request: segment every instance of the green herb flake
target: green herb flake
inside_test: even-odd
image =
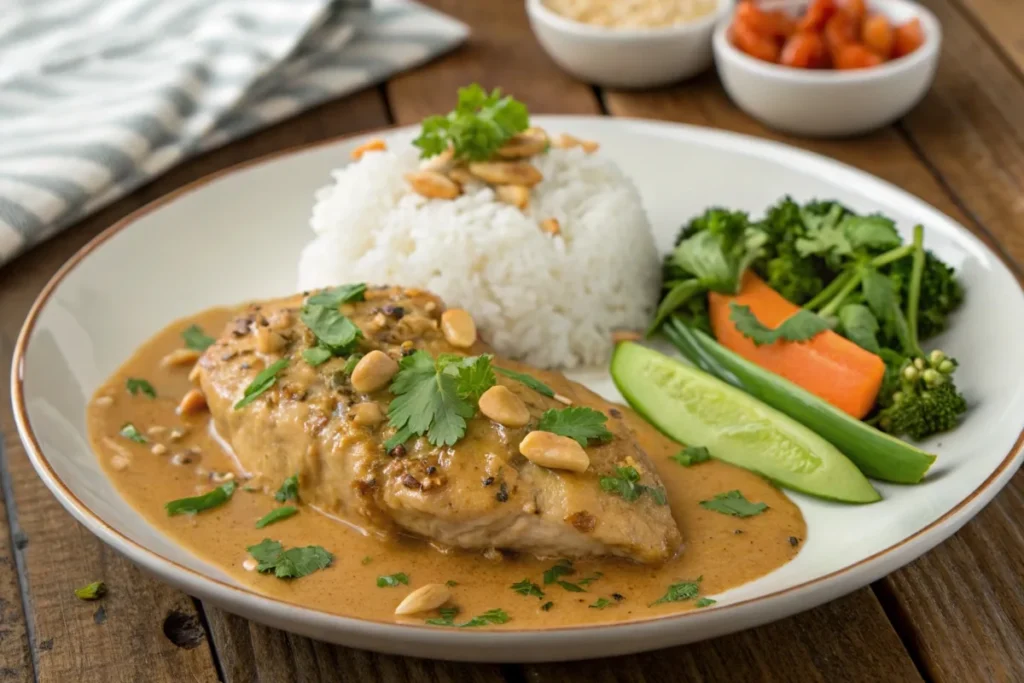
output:
[[[245,389],[243,393],[243,397],[234,405],[234,409],[237,410],[251,403],[259,396],[276,384],[278,374],[288,366],[289,362],[288,358],[283,358],[262,370]]]
[[[748,306],[730,303],[730,319],[744,336],[752,340],[756,346],[770,344],[780,341],[798,342],[807,341],[830,328],[828,321],[814,313],[801,309],[786,319],[776,328],[769,328],[762,324]]]
[[[269,539],[265,539],[260,543],[246,549],[258,563],[256,569],[261,573],[272,573],[278,578],[285,579],[300,578],[327,567],[333,562],[333,555],[320,546],[295,547],[285,550],[280,542]]]
[[[187,348],[201,352],[204,351],[215,342],[214,338],[206,335],[198,325],[193,324],[184,330],[181,335]]]
[[[304,350],[302,353],[303,359],[311,366],[316,367],[324,363],[334,355],[330,349],[320,346],[316,346]]]
[[[577,441],[581,446],[586,447],[589,441],[606,442],[613,438],[612,434],[606,427],[607,417],[604,413],[587,407],[574,406],[563,409],[549,409],[543,413],[537,427],[538,431],[545,431],[568,437]]]
[[[699,585],[702,581],[702,577],[698,577],[695,581],[684,581],[670,585],[665,594],[649,606],[673,602],[677,602],[689,600],[697,597],[699,590]]]
[[[262,529],[269,525],[288,518],[296,514],[299,510],[292,506],[283,506],[272,510],[258,520],[255,525],[257,529]]]
[[[148,441],[131,422],[124,424],[119,432],[121,436],[136,443],[143,444],[147,443]]]
[[[512,590],[521,595],[528,596],[534,596],[541,600],[544,596],[544,592],[541,590],[540,586],[526,578],[510,586]]]
[[[363,301],[366,289],[366,283],[355,283],[343,285],[320,292],[311,296],[306,300],[306,304],[316,305],[337,308],[342,304],[350,302]]]
[[[495,367],[494,371],[519,382],[531,389],[547,397],[551,398],[555,397],[555,393],[550,387],[531,376],[527,374],[517,372],[499,367]]]
[[[554,603],[550,601],[549,601],[545,603],[540,606],[542,611],[550,611],[554,605]]]
[[[377,577],[376,582],[377,587],[381,588],[386,587],[396,587],[400,585],[409,585],[409,577],[404,573],[401,572],[390,575],[382,575]]]
[[[543,581],[545,585],[549,585],[555,583],[560,577],[573,574],[575,570],[571,561],[567,559],[562,559],[543,573]]]
[[[298,502],[299,498],[299,490],[298,475],[294,474],[286,478],[275,494],[275,500],[282,503],[290,500]]]
[[[447,580],[444,584],[448,587],[454,587],[458,585],[458,582],[454,580]]]
[[[577,584],[562,580],[555,582],[564,589],[570,592],[586,592],[584,588]]]
[[[350,355],[347,359],[342,371],[347,375],[351,375],[357,364],[363,358],[364,354],[360,353],[355,353]]]
[[[363,336],[361,330],[350,319],[339,312],[336,307],[332,307],[315,304],[305,304],[300,313],[300,320],[311,330],[321,346],[330,350],[334,355],[344,355],[356,341]]]
[[[689,467],[710,460],[711,456],[709,451],[706,447],[700,446],[688,446],[674,455],[670,456],[673,461],[682,466]]]
[[[703,597],[698,599],[695,603],[695,607],[700,608],[704,608],[716,604],[717,601],[711,598]]]
[[[126,381],[126,388],[129,393],[134,396],[141,392],[143,394],[154,400],[157,395],[155,390],[151,384],[147,380],[139,378],[128,378]]]
[[[170,517],[181,514],[194,514],[220,506],[229,501],[238,486],[235,482],[229,481],[199,496],[182,498],[168,502],[164,507]]]
[[[523,103],[509,96],[503,96],[499,88],[488,93],[477,83],[459,89],[456,108],[445,116],[430,116],[423,121],[420,135],[412,143],[420,149],[422,158],[435,157],[451,147],[457,159],[478,160],[488,160],[508,140],[515,134],[525,131],[529,125],[529,117],[527,109]]]
[[[361,564],[365,566],[365,565],[369,565],[373,560],[374,559],[370,556],[364,556],[361,561]]]
[[[501,624],[505,623],[509,620],[509,616],[503,609],[492,609],[465,622],[460,624],[455,623],[455,618],[460,611],[456,608],[440,608],[438,612],[440,616],[436,618],[427,619],[425,623],[432,625],[441,626],[462,628],[471,627],[477,627],[492,624]]]
[[[78,599],[86,601],[91,601],[99,599],[105,595],[107,591],[105,584],[100,580],[74,590],[74,594]]]
[[[769,508],[764,502],[753,503],[747,500],[740,491],[734,490],[724,493],[715,495],[713,499],[700,501],[700,506],[706,509],[732,516],[744,518],[760,514]]]
[[[613,602],[603,597],[599,597],[596,601],[588,606],[589,608],[602,610],[612,605]]]
[[[636,468],[629,466],[624,467],[617,467],[614,476],[600,476],[599,483],[602,490],[619,496],[628,502],[635,502],[645,493],[649,495],[656,504],[661,505],[667,504],[667,498],[664,489],[649,486],[639,483],[640,475]]]

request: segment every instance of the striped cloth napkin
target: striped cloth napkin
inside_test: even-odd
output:
[[[0,17],[0,265],[191,156],[233,140],[322,102],[360,89],[453,48],[469,34],[465,25],[409,0],[377,0],[373,3],[336,0],[5,0]]]

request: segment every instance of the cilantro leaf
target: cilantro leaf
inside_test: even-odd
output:
[[[570,592],[585,592],[585,589],[577,584],[562,580],[555,582],[564,589]]]
[[[871,311],[885,328],[895,334],[905,350],[914,349],[918,346],[916,341],[912,339],[907,321],[900,306],[899,298],[890,279],[873,268],[865,267],[862,272],[862,291]]]
[[[744,518],[758,515],[769,508],[764,502],[753,503],[747,500],[740,491],[734,490],[726,493],[718,494],[709,500],[700,501],[700,506],[706,509],[718,512],[722,514]]]
[[[289,362],[288,358],[282,358],[260,372],[246,388],[243,393],[243,397],[234,405],[234,409],[237,410],[251,403],[260,395],[276,384],[277,380],[277,375],[288,366]]]
[[[745,216],[741,222],[727,221],[731,224],[721,231],[708,230],[694,234],[680,242],[671,256],[672,262],[686,273],[694,276],[703,288],[726,293],[737,293],[743,273],[762,253],[767,237],[763,232],[747,227]],[[684,300],[692,296],[692,291]]]
[[[699,585],[703,577],[699,577],[693,581],[684,581],[670,585],[665,594],[660,598],[649,606],[671,602],[676,602],[689,600],[697,597],[699,590]]]
[[[409,585],[409,577],[404,573],[401,572],[390,575],[382,575],[377,577],[376,582],[377,587],[396,587],[400,585]]]
[[[707,288],[699,279],[687,279],[675,283],[662,298],[651,324],[648,329],[648,335],[661,326],[665,319],[693,297],[699,295],[703,295]]]
[[[440,616],[435,618],[428,619],[424,622],[431,625],[455,627],[454,618],[459,614],[459,609],[452,607],[440,608],[438,611]]]
[[[354,342],[362,336],[362,332],[350,319],[339,312],[336,308],[317,304],[305,304],[300,313],[300,319],[313,333],[321,345],[340,355],[346,352]]]
[[[758,346],[773,343],[780,340],[794,342],[807,341],[822,332],[830,329],[829,323],[823,318],[812,312],[802,309],[786,319],[776,329],[769,328],[762,324],[748,306],[736,304],[733,301],[730,305],[730,320],[734,322],[737,330],[750,339]]]
[[[147,443],[148,439],[140,433],[136,427],[131,422],[124,424],[119,433],[123,437],[136,443],[143,444]]]
[[[343,368],[343,372],[348,375],[352,375],[351,374],[358,363],[363,357],[365,355],[361,353],[354,353],[348,357],[345,364]]]
[[[838,317],[844,336],[868,351],[877,354],[881,353],[877,337],[880,327],[877,320],[868,307],[861,304],[847,304],[840,309]]]
[[[554,603],[550,601],[549,601],[541,605],[541,610],[546,611],[550,611],[551,609],[554,605]]]
[[[75,596],[80,599],[86,601],[96,600],[102,597],[106,594],[106,586],[101,580],[76,589],[74,591]]]
[[[461,624],[456,624],[454,620],[460,611],[456,608],[442,608],[438,610],[440,617],[428,619],[424,622],[431,625],[463,628],[470,627],[477,627],[492,624],[501,624],[506,623],[509,619],[509,615],[502,609],[492,609]]]
[[[492,356],[485,354],[480,356],[466,358],[457,366],[456,385],[459,398],[476,403],[482,394],[495,385],[496,381],[494,370],[491,364]]]
[[[434,360],[427,351],[419,350],[401,359],[398,370],[389,389],[394,396],[389,406],[389,425],[397,431],[384,445],[389,449],[415,435],[426,435],[431,444],[437,446],[452,446],[465,434],[466,422],[476,411],[475,401],[466,400],[481,387],[487,373],[493,381],[493,374],[490,370],[489,360],[481,361],[477,358],[463,358],[457,363],[449,359]],[[486,365],[487,372],[481,370]]]
[[[331,350],[322,346],[316,346],[304,350],[302,353],[304,360],[311,366],[316,367],[322,364],[331,358],[333,354]]]
[[[521,595],[528,596],[534,596],[541,600],[544,596],[544,592],[541,590],[540,586],[526,578],[510,586],[512,590]]]
[[[525,105],[510,96],[503,97],[500,88],[488,93],[479,85],[475,83],[458,90],[458,102],[454,111],[445,116],[432,116],[425,119],[422,124],[421,134],[412,143],[421,150],[421,156],[427,158],[440,154],[449,148],[453,149],[455,158],[473,160],[487,160],[512,136],[526,130],[529,125],[529,117]]]
[[[809,211],[806,207],[799,210],[803,222],[806,227],[807,236],[795,239],[795,247],[798,253],[802,257],[813,255],[823,255],[831,253],[836,256],[842,256],[849,255],[852,251],[852,246],[840,224],[842,218],[846,211],[842,205],[834,203],[826,214],[819,214]]]
[[[599,411],[587,407],[574,406],[563,409],[549,409],[543,413],[537,427],[538,431],[545,431],[568,437],[577,441],[581,446],[586,447],[589,440],[603,442],[611,440],[613,435],[605,426],[608,417]]]
[[[640,475],[636,468],[629,466],[624,467],[617,467],[614,476],[602,476],[599,480],[599,484],[602,490],[619,496],[628,502],[634,502],[639,499],[642,494],[647,493],[659,505],[667,505],[667,499],[663,489],[652,487],[639,483]]]
[[[554,565],[543,573],[543,581],[546,586],[557,582],[561,576],[570,575],[574,573],[573,563],[567,559],[560,560]]]
[[[841,227],[851,246],[855,249],[863,248],[882,249],[889,249],[898,247],[903,243],[892,220],[881,215],[877,214],[862,216],[847,214],[841,222]]]
[[[258,530],[276,522],[281,521],[297,514],[298,510],[292,506],[283,506],[272,510],[258,520],[255,525]]]
[[[447,580],[444,584],[448,587],[454,587],[458,585],[458,582],[454,580]]]
[[[678,453],[669,457],[681,466],[687,467],[707,461],[711,458],[710,452],[706,447],[700,446],[686,446],[686,447]]]
[[[711,605],[716,604],[717,601],[711,598],[706,597],[702,597],[695,602],[695,607],[702,608],[707,607]]]
[[[129,393],[134,396],[140,392],[151,398],[156,398],[157,394],[154,388],[147,380],[139,378],[128,378],[126,381],[126,387]]]
[[[551,398],[555,397],[555,393],[550,387],[531,376],[527,374],[517,372],[499,367],[494,367],[494,371],[501,374],[518,381],[533,390],[547,397]]]
[[[256,570],[262,573],[273,573],[276,577],[284,579],[304,577],[318,570],[328,567],[333,560],[333,554],[318,546],[297,547],[285,550],[280,542],[269,539],[265,539],[260,543],[246,549],[258,563]]]
[[[184,330],[181,335],[187,348],[201,352],[204,351],[215,342],[215,339],[206,335],[198,325],[193,324]]]
[[[603,597],[599,597],[596,601],[588,606],[589,608],[602,610],[613,604],[611,601]]]
[[[173,516],[181,514],[193,514],[219,506],[229,501],[237,487],[235,481],[229,481],[203,494],[192,497],[188,497],[170,501],[164,506],[169,516]]]
[[[282,503],[290,500],[299,501],[299,487],[297,473],[286,478],[278,490],[275,494],[275,500]]]
[[[363,301],[366,289],[366,283],[355,283],[353,284],[348,284],[325,290],[309,297],[305,303],[308,304],[336,308],[342,304],[355,301]]]

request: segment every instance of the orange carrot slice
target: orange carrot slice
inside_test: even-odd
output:
[[[872,408],[881,385],[885,369],[882,359],[832,331],[824,331],[806,342],[780,342],[759,346],[738,331],[730,318],[730,303],[748,306],[763,325],[774,328],[798,311],[799,307],[789,302],[749,271],[744,278],[740,294],[733,296],[712,292],[709,296],[709,309],[712,329],[719,343],[747,359],[795,383],[857,419],[862,419]]]

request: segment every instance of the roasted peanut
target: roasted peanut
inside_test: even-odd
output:
[[[260,353],[267,354],[277,353],[285,346],[286,342],[283,336],[267,327],[259,326],[256,332],[256,345],[257,349]]]
[[[374,349],[364,356],[356,365],[351,374],[352,387],[359,393],[370,393],[384,388],[398,371],[398,363],[385,353]]]
[[[446,340],[453,346],[461,348],[469,348],[474,344],[477,338],[477,333],[475,324],[469,313],[462,309],[451,309],[444,312],[441,317],[441,324],[442,332]]]
[[[181,400],[177,408],[178,414],[194,414],[206,409],[207,403],[204,395],[199,389],[190,389]]]
[[[166,355],[161,359],[160,364],[165,367],[171,367],[194,364],[199,358],[201,354],[198,350],[182,348],[173,351]]]
[[[395,609],[395,615],[407,615],[431,610],[441,606],[451,598],[451,591],[443,584],[434,583],[425,585],[409,593]]]
[[[592,141],[582,140],[563,132],[552,140],[552,145],[557,148],[566,149],[576,147],[580,147],[588,154],[595,152],[599,149],[599,143]]]
[[[416,193],[428,198],[443,199],[454,199],[460,195],[461,190],[458,184],[444,175],[434,171],[419,171],[405,174],[406,179]]]
[[[420,164],[420,170],[427,171],[432,171],[441,173],[445,173],[453,167],[454,150],[450,147],[443,152],[428,159],[423,160]]]
[[[366,402],[355,405],[351,410],[352,419],[356,424],[373,427],[378,425],[383,421],[384,417],[383,413],[379,405],[374,402]]]
[[[548,144],[546,137],[524,133],[515,135],[497,150],[497,156],[507,159],[514,159],[527,158],[544,152]]]
[[[546,468],[561,469],[577,472],[583,472],[587,470],[590,464],[589,457],[584,449],[575,440],[549,432],[541,431],[533,431],[526,435],[519,445],[519,452],[533,463]]]
[[[507,427],[517,428],[525,426],[529,422],[530,414],[524,402],[515,394],[503,385],[495,385],[482,394],[479,400],[479,408],[482,414],[494,421]]]
[[[530,188],[543,180],[543,176],[539,170],[531,164],[524,161],[486,161],[469,163],[469,171],[478,178],[490,184],[522,185]]]
[[[448,170],[447,175],[450,179],[462,186],[475,182],[478,183],[482,181],[467,170],[464,166],[456,166]]]
[[[354,149],[351,153],[351,158],[354,162],[360,160],[364,154],[370,151],[385,151],[387,148],[385,141],[379,138],[375,138],[366,142]]]
[[[527,187],[519,185],[497,185],[494,189],[497,198],[504,203],[515,206],[520,209],[524,209],[528,207],[530,199],[530,191]]]

